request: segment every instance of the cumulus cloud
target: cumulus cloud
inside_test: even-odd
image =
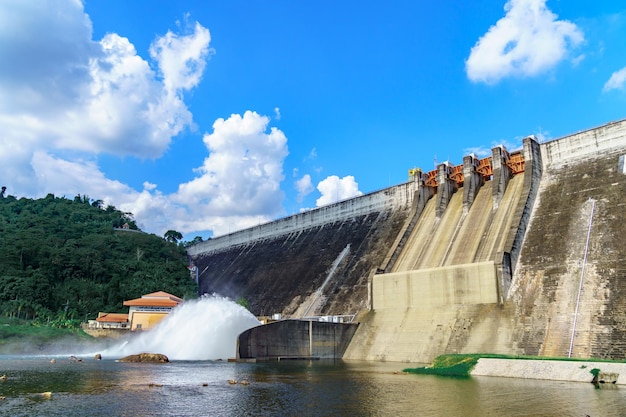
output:
[[[508,76],[532,76],[550,69],[564,59],[572,49],[584,41],[583,32],[572,22],[565,20],[557,20],[557,16],[548,9],[545,0],[510,0],[505,5],[506,14],[482,36],[471,50],[470,55],[466,62],[467,77],[472,81],[493,84]]]
[[[626,83],[626,67],[625,67],[613,73],[609,79],[604,85],[603,90],[605,92],[616,89],[619,90],[623,90]]]
[[[163,81],[166,91],[171,94],[176,94],[180,89],[189,90],[198,85],[204,70],[209,49],[209,43],[211,39],[209,31],[196,21],[192,34],[185,36],[181,36],[169,31],[164,36],[157,39],[150,47],[150,54],[158,63],[159,68],[163,76]]]
[[[296,181],[295,187],[298,192],[297,197],[297,201],[300,202],[309,194],[313,192],[314,188],[311,180],[311,176],[309,174],[305,174],[302,178]]]
[[[234,113],[227,119],[218,119],[213,125],[213,132],[205,135],[204,139],[209,155],[196,171],[200,175],[191,181],[180,185],[178,191],[170,197],[173,203],[186,206],[190,213],[179,219],[172,219],[181,230],[213,230],[217,235],[258,224],[284,212],[281,205],[284,195],[280,188],[280,183],[284,178],[282,169],[284,160],[288,154],[287,139],[283,132],[273,127],[268,130],[269,118],[247,110],[243,116]]]
[[[163,154],[173,137],[192,124],[192,117],[183,100],[183,92],[196,85],[204,68],[210,37],[207,29],[196,23],[193,32],[182,37],[170,33],[156,39],[151,49],[162,74],[155,72],[146,60],[140,57],[128,39],[111,32],[99,41],[92,40],[91,22],[79,1],[26,1],[0,1],[0,120],[7,133],[1,140],[2,145],[17,141],[27,141],[24,145],[31,149],[68,150],[96,154],[104,152],[123,156],[130,155],[142,158],[154,158]],[[3,145],[0,149],[0,159],[11,158]]]
[[[346,176],[340,179],[338,176],[329,176],[318,184],[317,189],[322,194],[321,197],[316,200],[316,206],[319,207],[334,203],[335,202],[362,195],[363,193],[358,190],[358,184],[353,176]]]

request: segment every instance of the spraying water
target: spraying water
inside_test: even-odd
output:
[[[198,299],[184,302],[173,310],[165,319],[152,329],[138,334],[128,341],[102,352],[102,357],[117,358],[145,352],[165,354],[170,360],[207,360],[226,359],[236,356],[236,341],[239,334],[248,329],[261,324],[248,310],[228,299],[214,295],[210,297],[206,295]]]

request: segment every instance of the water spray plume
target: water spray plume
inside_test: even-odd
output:
[[[206,295],[196,300],[186,301],[174,309],[165,319],[152,329],[132,336],[128,341],[102,352],[103,357],[116,358],[145,352],[165,354],[171,360],[206,360],[227,359],[235,356],[237,335],[248,329],[261,324],[248,310],[228,299],[216,295],[210,296]]]

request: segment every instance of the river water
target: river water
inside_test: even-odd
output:
[[[626,387],[604,385],[598,389],[591,384],[484,377],[458,378],[405,374],[400,372],[410,364],[332,361],[289,361],[258,363],[237,363],[217,359],[234,357],[237,335],[246,329],[260,324],[251,313],[227,299],[213,296],[183,303],[153,330],[137,334],[133,333],[126,340],[109,345],[84,347],[81,353],[73,353],[82,360],[70,360],[70,353],[62,350],[39,355],[0,355],[0,376],[7,375],[0,382],[0,416],[124,417],[183,416],[526,416],[556,416],[595,417],[626,416]],[[122,363],[116,360],[123,356],[143,352],[164,353],[173,361],[165,364]],[[94,353],[101,353],[104,360],[94,361]]]
[[[400,374],[403,364],[332,361],[287,361],[267,363],[238,363],[219,361],[176,361],[166,364],[143,364],[123,363],[108,359],[97,361],[85,357],[81,363],[58,357],[55,364],[50,362],[50,357],[36,356],[0,356],[0,374],[8,376],[0,385],[0,416],[126,416],[130,417],[153,416],[578,416],[626,416],[626,389],[610,384],[596,389],[592,384],[485,377],[459,378]],[[229,380],[237,380],[238,384],[231,384]],[[249,385],[240,384],[245,379]]]

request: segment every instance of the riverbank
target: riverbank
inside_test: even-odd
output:
[[[513,378],[596,383],[606,383],[622,385],[626,384],[626,362],[611,361],[596,359],[558,358],[530,357],[489,354],[451,354],[438,356],[430,366],[404,369],[408,373],[453,376],[489,376]]]
[[[4,318],[0,320],[0,354],[35,354],[53,351],[68,351],[76,352],[77,348],[83,346],[89,346],[98,343],[96,339],[82,331],[80,328],[60,328],[31,321]]]

